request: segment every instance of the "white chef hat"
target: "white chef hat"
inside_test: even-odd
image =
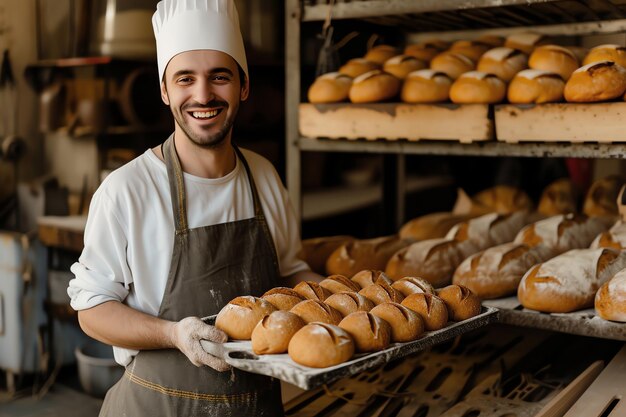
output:
[[[223,52],[231,56],[239,65],[248,77],[248,69],[244,46],[239,24],[238,14],[233,0],[162,0],[157,5],[157,9],[152,18],[152,22],[156,40],[159,80],[162,81],[168,63],[174,56],[180,53],[193,50],[215,50]]]

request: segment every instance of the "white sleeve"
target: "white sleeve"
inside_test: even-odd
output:
[[[281,180],[277,177],[281,192],[283,212],[283,220],[278,222],[277,233],[280,234],[277,244],[277,254],[279,262],[281,276],[286,277],[301,271],[310,270],[309,266],[302,260],[297,257],[302,247],[298,223],[292,206],[291,205],[286,189],[282,185]]]
[[[71,271],[76,277],[70,281],[67,292],[71,300],[71,307],[77,310],[87,309],[110,300],[123,301],[129,293],[129,286],[132,282],[132,277],[126,258],[127,238],[111,201],[104,192],[96,192],[90,205],[88,218],[84,236],[84,248],[78,261],[72,265]]]

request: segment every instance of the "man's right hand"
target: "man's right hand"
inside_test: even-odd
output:
[[[231,367],[223,360],[207,353],[200,344],[200,340],[207,340],[217,343],[225,343],[229,337],[222,331],[213,326],[207,324],[197,317],[188,317],[178,322],[173,325],[172,334],[172,339],[173,343],[194,365],[199,367],[205,365],[210,367],[217,371],[221,372],[229,370]]]

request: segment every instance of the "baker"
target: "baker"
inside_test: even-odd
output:
[[[72,307],[77,310],[80,324],[87,335],[113,346],[116,361],[127,368],[123,377],[106,395],[100,416],[271,416],[283,414],[278,380],[229,368],[226,363],[201,349],[200,339],[224,343],[226,335],[198,318],[215,314],[229,301],[239,295],[259,295],[277,285],[290,286],[303,279],[320,279],[296,255],[300,245],[297,221],[276,171],[267,160],[252,152],[237,148],[232,141],[232,127],[241,101],[249,96],[249,82],[246,58],[234,0],[166,0],[159,2],[153,18],[162,101],[169,106],[176,122],[174,132],[162,145],[151,149],[109,175],[92,197],[85,234],[85,247],[78,261],[70,268],[75,276],[68,288]]]

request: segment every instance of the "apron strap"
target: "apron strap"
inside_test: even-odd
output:
[[[186,199],[183,174],[179,159],[174,144],[174,135],[172,134],[165,142],[162,149],[163,155],[167,170],[170,189],[171,199],[176,231],[176,235],[187,233],[188,229],[186,210]]]

